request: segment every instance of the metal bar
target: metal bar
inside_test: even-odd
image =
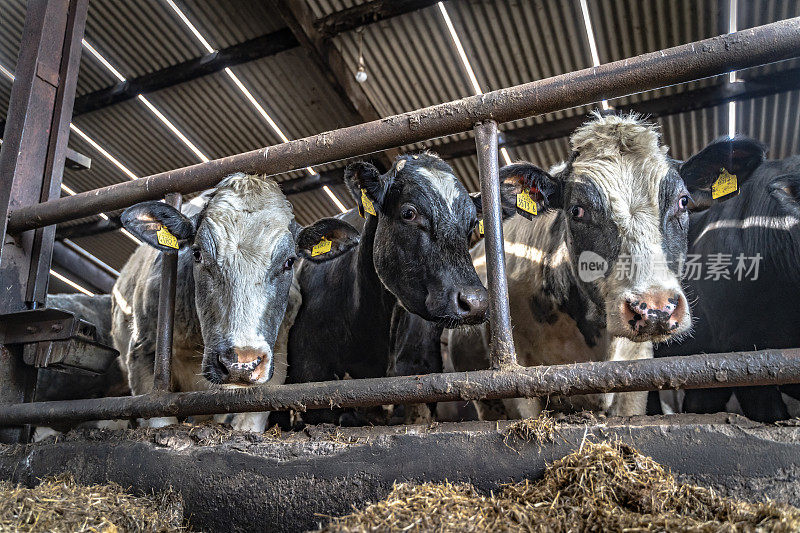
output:
[[[489,313],[491,363],[493,369],[509,369],[515,367],[517,363],[512,333],[504,252],[498,158],[498,133],[497,122],[487,121],[475,126],[475,138],[481,188],[486,251],[487,285],[490,300]]]
[[[169,392],[171,379],[171,364],[176,290],[178,259],[177,251],[173,253],[161,253],[161,259],[162,263],[159,296],[154,371],[154,391]],[[166,203],[180,210],[183,197],[179,194],[170,194],[165,197]]]
[[[43,302],[53,239],[54,227],[13,237],[6,235],[8,213],[14,208],[33,205],[52,196],[59,186],[64,162],[69,119],[72,107],[88,0],[30,0],[27,5],[25,24],[8,111],[8,121],[0,154],[0,235],[3,239],[0,249],[0,315],[21,311]],[[22,346],[0,346],[0,405],[31,400],[36,371],[23,364]],[[0,442],[18,442],[27,438],[28,429],[23,427],[0,428]]]
[[[59,226],[55,235],[56,240],[69,239],[74,239],[89,236],[97,235],[118,230],[122,227],[121,221],[119,216],[110,216],[108,220],[102,219],[78,224],[66,227]]]
[[[798,17],[631,58],[422,109],[289,142],[150,176],[16,210],[11,213],[8,228],[13,233],[122,208],[141,201],[157,199],[170,192],[191,193],[214,186],[224,176],[237,171],[260,173],[270,175],[466,131],[479,122],[490,120],[505,122],[639,92],[790,58],[800,55],[800,17]]]
[[[129,418],[149,418],[157,416],[185,416],[217,413],[320,409],[398,404],[583,394],[613,392],[786,384],[800,382],[800,348],[624,361],[609,361],[520,368],[516,370],[493,370],[322,382],[176,393],[53,402],[26,403],[7,406],[0,411],[0,426],[26,423],[48,425],[54,421]]]
[[[45,158],[44,178],[39,203],[60,197],[63,174],[66,160],[72,112],[82,51],[82,41],[88,7],[88,0],[71,3],[68,11],[57,75],[51,123]],[[31,308],[43,306],[46,298],[56,230],[56,225],[35,229],[31,255],[33,259],[29,274],[26,301]]]
[[[52,265],[69,277],[78,279],[88,285],[88,288],[94,292],[105,293],[110,293],[113,286],[116,280],[116,276],[113,276],[103,269],[87,259],[72,248],[60,242],[56,242],[53,248]]]

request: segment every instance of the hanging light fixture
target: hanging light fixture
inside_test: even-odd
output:
[[[363,27],[356,30],[359,35],[359,49],[358,66],[357,71],[355,75],[355,80],[359,83],[363,83],[367,80],[368,76],[365,67],[363,53]]]

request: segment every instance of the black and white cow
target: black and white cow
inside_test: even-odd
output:
[[[692,326],[689,306],[680,285],[679,274],[686,255],[689,193],[668,156],[656,127],[634,116],[598,115],[575,131],[570,139],[573,155],[550,174],[529,163],[518,163],[500,169],[502,180],[533,183],[538,215],[529,220],[519,216],[508,219],[503,224],[507,276],[515,346],[519,363],[528,366],[588,361],[641,359],[652,357],[652,341],[662,341],[685,333]],[[646,393],[624,393],[548,399],[547,409],[563,411],[586,409],[622,415],[645,413]],[[456,371],[488,368],[488,334],[485,328],[468,331],[454,330],[449,334],[448,348]],[[509,418],[537,416],[543,406],[536,400],[512,400],[504,402]],[[479,243],[472,251],[475,267],[485,280],[485,243]]]
[[[175,391],[203,390],[216,386],[248,386],[266,383],[282,383],[285,376],[285,339],[300,302],[299,290],[293,286],[293,264],[296,257],[324,237],[330,240],[330,250],[321,260],[332,259],[356,245],[359,233],[341,220],[323,219],[306,228],[298,227],[291,206],[273,179],[238,173],[221,181],[199,214],[188,217],[167,204],[155,201],[138,204],[125,211],[122,217],[125,227],[147,244],[139,247],[123,268],[113,290],[113,340],[127,369],[132,393],[140,394],[152,391],[157,311],[162,252],[179,253],[172,368],[172,386]],[[262,430],[267,418],[262,414],[246,414],[233,421],[236,428]],[[151,419],[150,425],[173,423],[175,419]]]
[[[656,356],[800,347],[800,299],[800,202],[800,155],[781,160],[765,160],[766,147],[754,139],[743,137],[731,139],[725,137],[715,141],[681,165],[680,173],[692,192],[689,238],[689,255],[701,266],[696,269],[687,268],[683,283],[685,292],[693,302],[692,310],[695,320],[693,336],[679,343],[667,343],[657,347]],[[689,412],[723,412],[734,391],[743,412],[747,416],[758,421],[772,421],[789,417],[778,386],[686,391],[682,409]],[[738,195],[713,200],[711,190],[722,174],[736,176]],[[722,274],[708,271],[712,260],[725,267]],[[796,396],[796,386],[783,389]]]
[[[345,179],[351,193],[367,216],[360,243],[354,250],[322,265],[305,259],[297,272],[304,301],[289,335],[289,382],[304,382],[336,379],[386,376],[391,350],[390,327],[395,306],[399,303],[406,311],[445,327],[483,323],[488,305],[488,294],[473,268],[468,249],[470,235],[477,221],[476,200],[469,195],[449,165],[435,155],[423,153],[398,157],[392,168],[383,176],[373,165],[358,162],[346,168]],[[318,412],[303,415],[307,422],[338,419],[339,412]]]

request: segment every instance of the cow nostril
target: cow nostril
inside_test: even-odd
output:
[[[485,314],[488,304],[488,298],[485,289],[481,290],[466,288],[458,291],[456,297],[456,303],[459,314],[463,316],[476,316]]]

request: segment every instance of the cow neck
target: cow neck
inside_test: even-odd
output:
[[[375,269],[374,258],[375,237],[378,223],[378,217],[370,215],[366,219],[358,247],[356,265],[356,276],[355,295],[362,309],[369,309],[375,320],[379,319],[388,325],[391,319],[392,309],[398,300],[382,283]],[[378,310],[382,311],[380,315],[373,314]]]
[[[203,345],[199,319],[197,312],[195,300],[195,289],[193,273],[194,265],[194,260],[188,248],[180,250],[178,259],[177,286],[175,304],[175,323],[181,326],[174,328],[175,343],[182,341],[190,345]],[[160,263],[157,267],[159,272],[161,268]]]

